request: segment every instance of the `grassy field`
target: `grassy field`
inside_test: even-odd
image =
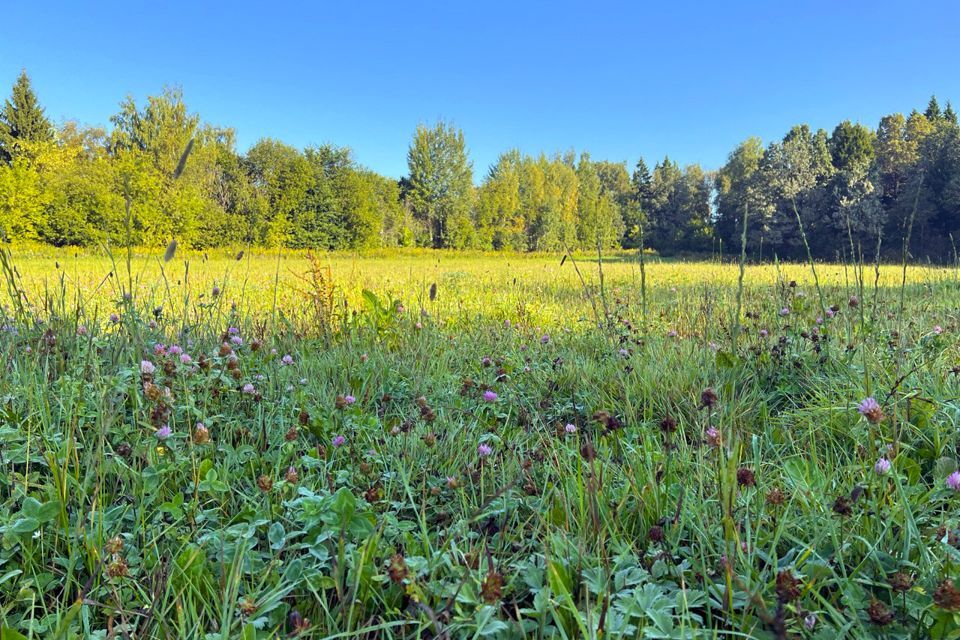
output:
[[[741,292],[736,264],[667,262],[623,253],[603,258],[418,252],[351,255],[177,253],[167,262],[161,252],[103,255],[13,249],[4,255],[5,292],[0,347],[7,365],[0,379],[0,620],[3,638],[789,638],[960,638],[960,347],[960,280],[954,268],[827,265],[768,265],[746,267]]]

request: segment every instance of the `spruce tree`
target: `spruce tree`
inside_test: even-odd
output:
[[[935,121],[941,118],[941,111],[936,96],[931,96],[928,106],[925,112],[925,116],[931,121]]]
[[[24,143],[49,141],[53,139],[53,128],[40,105],[29,78],[25,71],[22,71],[13,87],[11,98],[6,101],[3,109],[0,113],[0,158],[7,162],[23,150]]]

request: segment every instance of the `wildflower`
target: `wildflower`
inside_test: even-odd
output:
[[[255,386],[251,383],[245,383],[242,388],[242,394],[253,395],[257,392],[256,391]]]
[[[356,402],[356,398],[352,395],[347,394],[349,395],[344,396],[344,401],[346,405],[351,405],[355,403]]]
[[[167,351],[171,356],[177,356],[183,353],[183,349],[178,345],[174,344],[169,347]]]
[[[654,525],[649,528],[648,533],[648,538],[651,542],[656,543],[660,543],[664,541],[665,537],[665,533],[663,527],[658,525]]]
[[[484,443],[480,443],[477,448],[477,453],[481,458],[490,456],[493,452],[493,450],[488,444]]]
[[[494,391],[490,390],[486,390],[483,394],[483,400],[491,403],[497,401],[498,395]]]
[[[806,630],[811,631],[813,630],[816,624],[817,620],[817,616],[813,613],[808,613],[804,618],[803,624]]]
[[[80,324],[77,328],[77,335],[79,336],[83,336],[87,335],[87,330],[86,326]]]
[[[185,365],[188,365],[192,363],[192,357],[188,354],[183,352],[180,356],[180,362]]]
[[[852,505],[850,499],[843,495],[837,497],[831,509],[838,515],[843,516],[850,516],[852,513]]]
[[[870,622],[879,626],[886,626],[893,622],[895,615],[880,601],[875,599],[870,604],[867,610],[867,612]]]
[[[489,367],[492,365],[492,361],[490,357],[486,356],[484,356],[481,361],[481,366],[485,367]]]
[[[422,323],[418,321],[418,322],[415,323],[415,328],[418,330],[422,329],[423,327]]]
[[[911,575],[901,572],[897,572],[890,578],[889,583],[893,591],[899,593],[903,593],[910,590],[913,585],[913,578]]]
[[[111,313],[109,317],[109,319],[112,324],[116,324],[119,323],[120,318],[119,317],[116,313]]]
[[[210,434],[208,429],[203,422],[198,422],[194,428],[193,439],[194,443],[200,445],[208,443],[210,440]]]
[[[755,475],[753,471],[745,467],[742,467],[737,470],[737,483],[742,487],[751,487],[755,486]]]
[[[936,335],[941,335],[943,331],[942,327],[939,325],[935,325],[933,328],[933,333]]]
[[[765,498],[767,504],[774,507],[782,505],[785,501],[785,497],[781,489],[775,487],[768,492]]]
[[[238,346],[243,344],[243,339],[239,335],[235,335],[230,338],[230,342],[233,344]]]
[[[574,424],[570,423],[567,423],[564,428],[565,432],[568,434],[573,434],[577,432],[577,428]]]
[[[295,609],[291,611],[288,617],[289,626],[291,627],[292,631],[291,636],[295,637],[307,631],[311,625],[310,619],[304,617]]]
[[[765,329],[761,329],[759,332],[760,337],[762,338],[766,338],[768,335],[768,331]]]
[[[780,311],[779,314],[780,316],[785,317],[789,315],[790,311],[787,307],[783,307]]]
[[[332,439],[331,444],[336,448],[343,446],[346,442],[346,438],[342,435],[337,435]]]
[[[140,372],[145,375],[152,375],[155,371],[155,365],[151,362],[147,360],[143,360],[140,364]]]
[[[832,319],[835,315],[835,311],[832,307],[831,308],[827,308],[825,313],[827,317]]]
[[[881,422],[884,416],[882,409],[877,401],[872,397],[866,397],[858,406],[858,412],[866,418],[870,422],[874,424]]]
[[[172,432],[171,428],[167,425],[163,425],[161,428],[156,431],[155,435],[158,440],[165,440],[171,436]]]
[[[292,356],[288,354],[282,357],[281,362],[283,365],[288,366],[292,365],[294,361]]]
[[[677,424],[675,419],[668,415],[666,416],[660,421],[659,425],[660,431],[666,434],[676,432]]]
[[[667,337],[670,338],[675,338],[679,335],[678,334],[676,330],[672,330],[668,332]]]
[[[109,554],[114,555],[121,553],[124,547],[124,542],[123,538],[119,536],[111,537],[105,544],[105,549]]]
[[[264,493],[269,493],[273,486],[273,480],[269,476],[265,475],[260,475],[257,480],[257,484],[259,489]]]
[[[500,574],[491,569],[482,583],[480,593],[483,600],[488,604],[495,604],[499,602],[502,596],[503,578]]]
[[[511,322],[509,319],[505,319],[507,320],[504,320],[504,328],[509,329],[512,327]]]
[[[392,582],[396,584],[402,584],[409,574],[409,570],[403,555],[398,553],[391,557],[388,566],[388,574]]]
[[[947,477],[946,482],[946,487],[956,492],[960,492],[960,471],[954,471]]]
[[[712,387],[708,387],[702,391],[701,396],[701,403],[700,401],[701,408],[705,408],[712,409],[717,404],[718,396]]]
[[[801,594],[800,586],[801,582],[788,570],[781,570],[776,577],[776,582],[775,591],[779,600],[785,603],[790,602],[799,598]]]
[[[882,476],[889,472],[891,468],[891,463],[886,457],[880,457],[877,461],[874,467],[875,473]]]
[[[622,347],[619,351],[619,355],[624,358],[629,358],[630,354],[628,350]]]
[[[932,595],[934,601],[937,606],[948,611],[960,611],[960,591],[954,585],[953,581],[949,579],[945,579],[936,589]]]
[[[108,565],[106,570],[108,577],[113,578],[125,577],[129,574],[127,562],[122,558],[117,558]]]
[[[217,286],[213,286],[211,291],[212,297],[216,298],[220,296],[221,291],[219,287]]]
[[[721,435],[718,429],[714,426],[710,426],[705,432],[706,441],[710,446],[717,447],[721,444]]]
[[[235,336],[240,334],[239,329],[235,327],[229,327],[227,333],[231,336]]]
[[[459,486],[459,480],[454,476],[446,476],[446,482],[448,489],[457,489]]]
[[[822,325],[823,323],[823,318],[818,316],[815,321],[817,325]]]
[[[541,345],[542,344],[547,344],[550,340],[550,339],[549,335],[545,334],[540,338]]]
[[[851,295],[848,301],[848,306],[851,308],[856,308],[859,304],[859,300],[857,296],[855,295]]]
[[[298,472],[294,466],[289,466],[287,470],[285,475],[285,479],[288,483],[295,484],[298,482]]]

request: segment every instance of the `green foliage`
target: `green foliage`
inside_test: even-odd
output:
[[[435,248],[462,248],[473,246],[476,242],[471,216],[473,200],[472,165],[468,159],[463,132],[442,121],[429,128],[423,124],[418,126],[408,152],[409,176],[405,195],[415,216],[428,231],[431,246]]]
[[[236,151],[234,130],[207,123],[188,109],[180,89],[169,88],[139,104],[130,96],[121,103],[110,132],[69,122],[56,129],[47,119],[25,73],[20,74],[0,114],[0,233],[10,242],[42,242],[58,246],[139,245],[158,248],[175,239],[184,247],[203,248],[231,245],[335,250],[414,246],[525,252],[637,248],[643,235],[646,247],[665,255],[687,252],[737,255],[746,214],[748,259],[759,260],[806,256],[806,244],[814,257],[832,259],[848,253],[900,258],[908,229],[913,225],[908,250],[914,255],[949,261],[956,256],[953,238],[960,234],[960,141],[956,114],[949,102],[943,110],[933,97],[925,111],[884,116],[875,130],[845,120],[828,133],[801,124],[765,147],[754,137],[737,146],[722,168],[712,173],[695,164],[682,168],[667,156],[651,170],[642,158],[630,174],[626,163],[592,159],[588,153],[529,156],[515,149],[502,153],[476,186],[463,132],[447,122],[418,126],[407,152],[409,175],[396,182],[359,165],[348,148],[325,145],[301,149],[263,138],[244,153]]]
[[[249,252],[239,261],[228,251],[149,251],[131,256],[131,288],[111,257],[82,250],[18,249],[0,252],[6,300],[0,307],[0,350],[7,364],[0,390],[0,638],[452,638],[920,637],[950,637],[960,626],[947,579],[959,584],[960,495],[947,480],[957,468],[960,382],[952,371],[960,354],[957,275],[951,267],[878,268],[876,288],[865,291],[841,265],[829,265],[820,284],[833,314],[820,318],[808,267],[795,264],[746,267],[742,332],[735,337],[724,323],[735,311],[738,269],[730,264],[650,261],[647,297],[636,286],[635,252],[617,252],[603,269],[619,323],[607,330],[589,320],[588,292],[602,291],[598,271],[576,255],[582,277],[551,255],[503,256],[420,251],[331,254],[318,281],[317,262],[295,252]],[[882,413],[859,414],[857,406],[868,395],[877,399]],[[324,328],[317,324],[318,298],[329,305]]]

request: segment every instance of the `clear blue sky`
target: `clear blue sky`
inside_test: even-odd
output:
[[[517,145],[523,152],[589,150],[594,158],[634,162],[641,155],[652,161],[668,154],[682,164],[700,161],[708,170],[719,166],[736,143],[753,134],[769,142],[800,121],[830,129],[845,117],[874,127],[883,114],[925,106],[930,94],[960,102],[960,4],[953,2],[726,2],[416,2],[162,2],[36,3],[14,0],[4,6],[0,56],[0,84],[5,94],[21,68],[26,68],[50,117],[104,125],[127,93],[140,100],[170,84],[182,86],[189,107],[211,123],[235,127],[241,152],[260,137],[273,137],[298,146],[328,142],[351,147],[360,162],[387,175],[400,176],[406,172],[406,148],[416,124],[445,117],[464,129],[478,181],[500,152]]]

